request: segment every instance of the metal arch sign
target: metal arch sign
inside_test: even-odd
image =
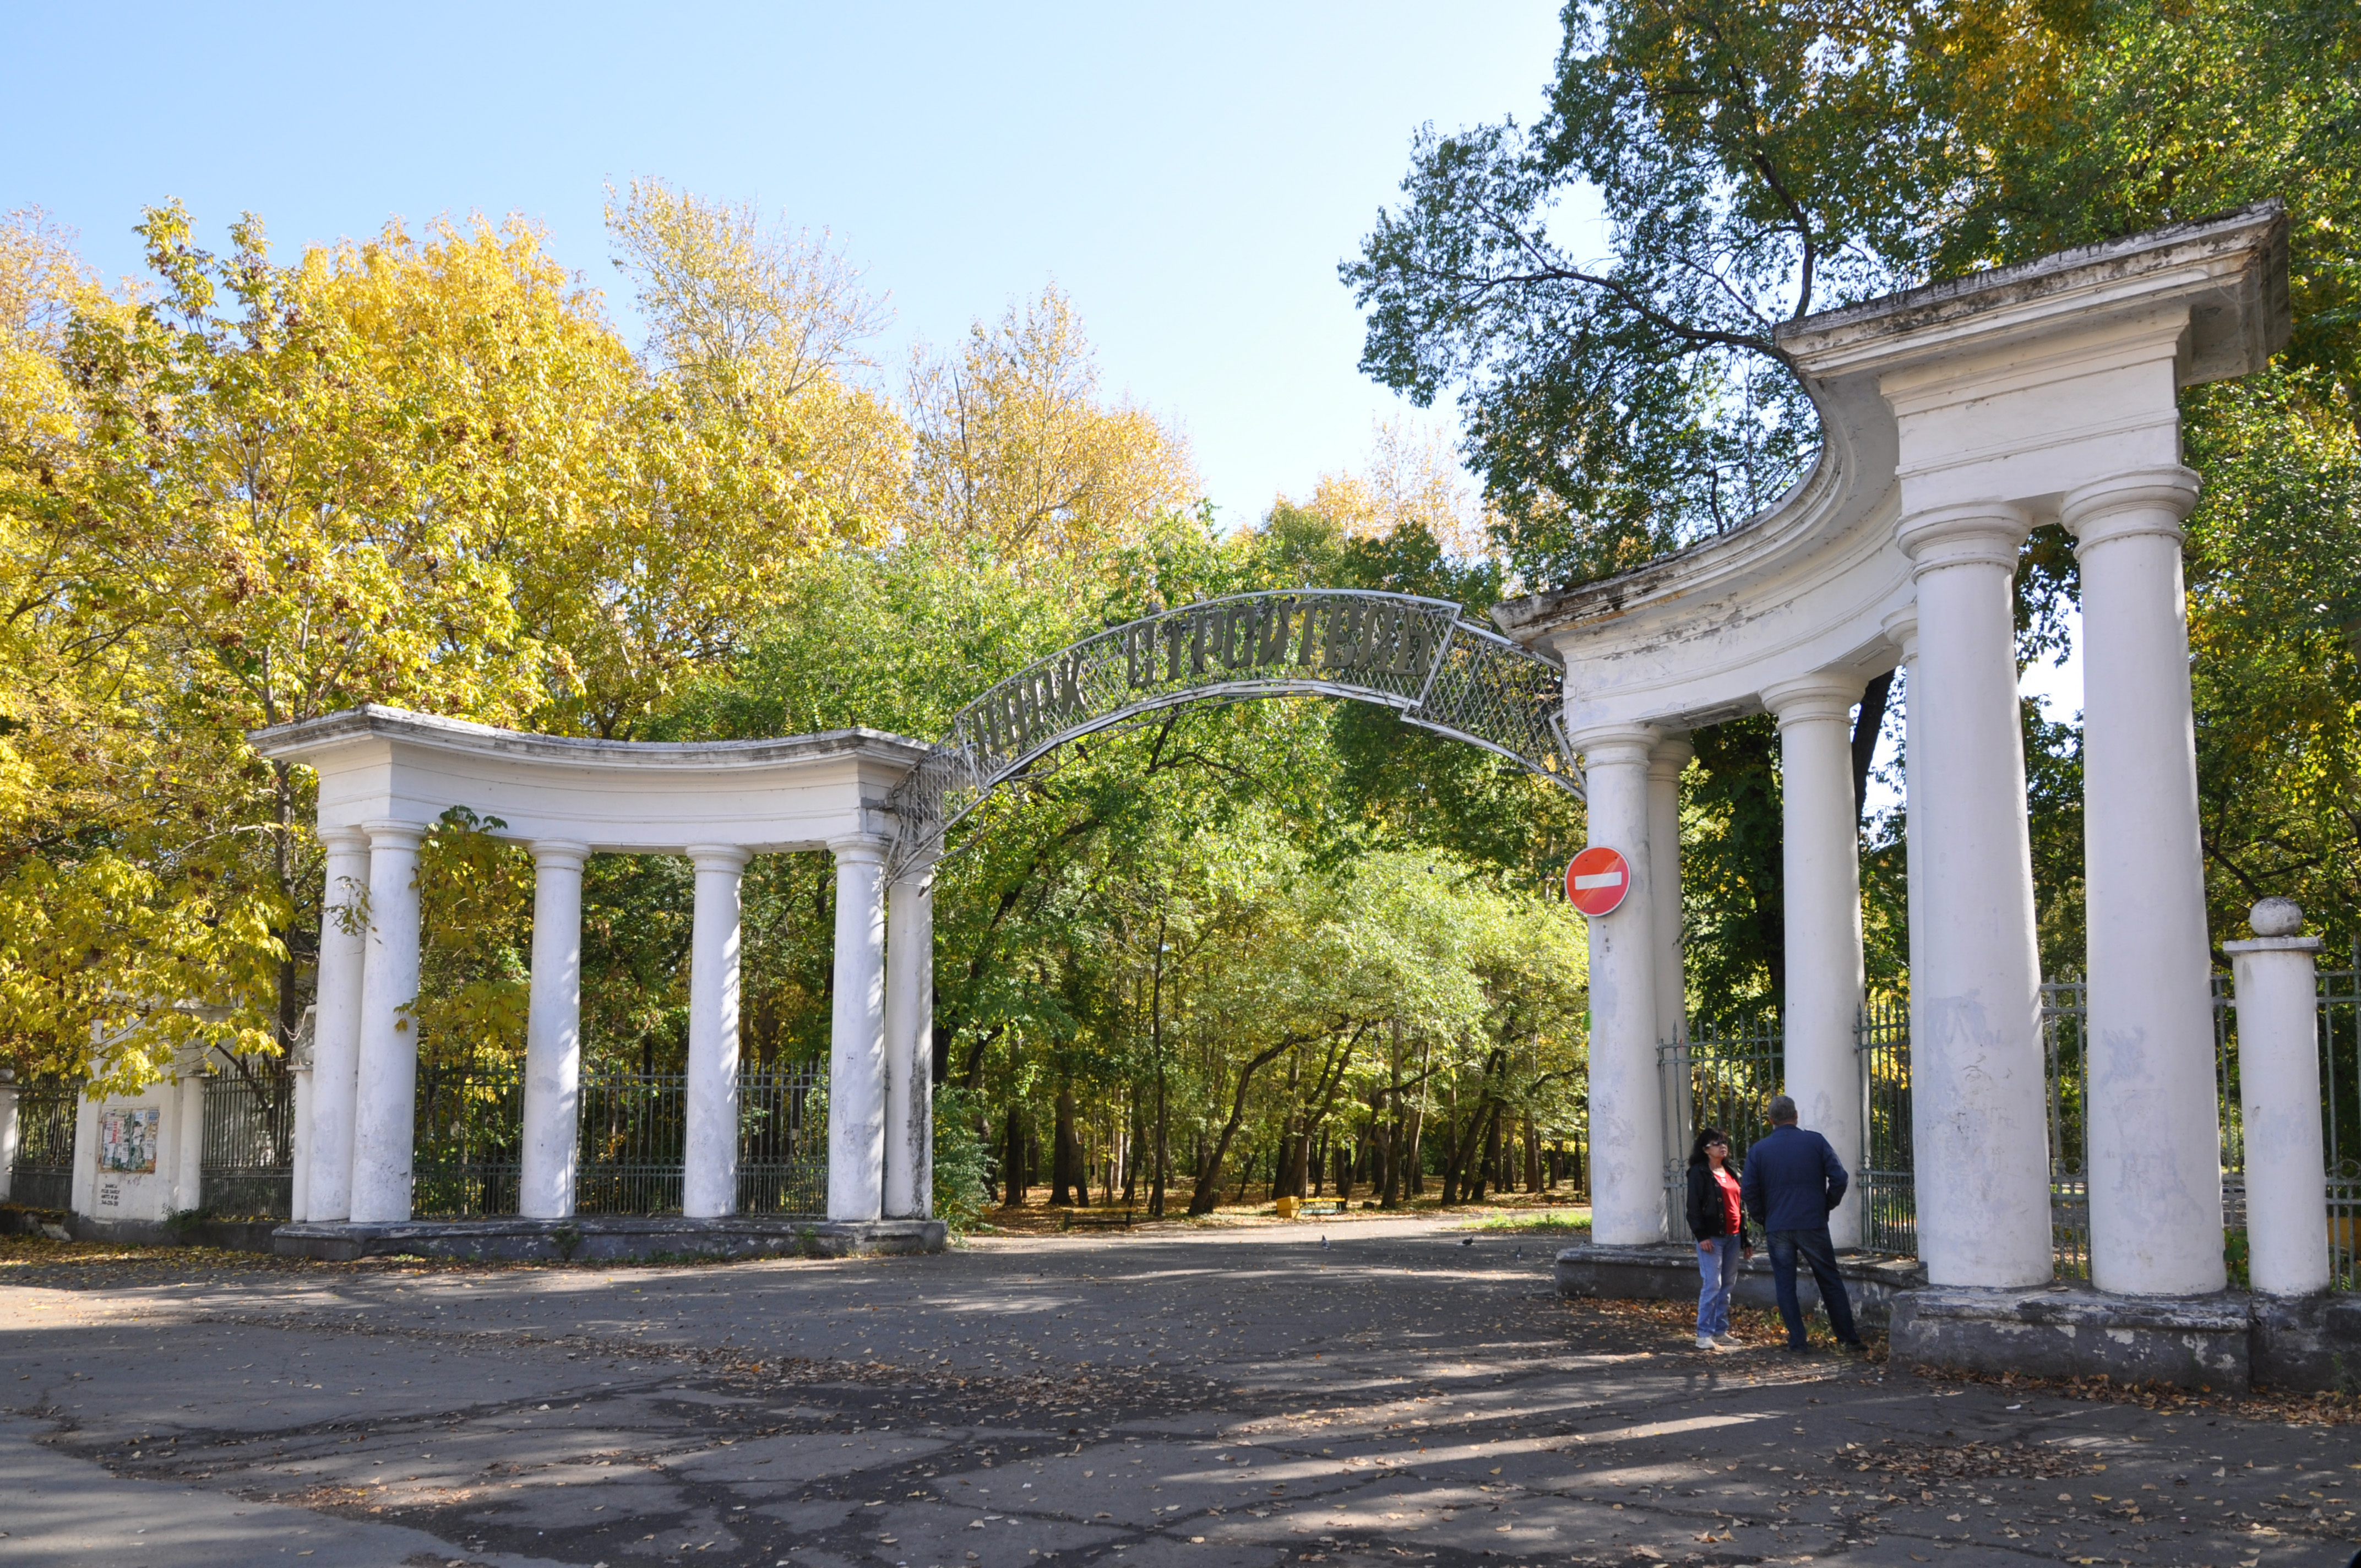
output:
[[[1568,900],[1577,911],[1587,916],[1598,916],[1612,913],[1627,898],[1632,880],[1629,862],[1620,851],[1607,846],[1593,846],[1579,852],[1569,863],[1565,878]]]
[[[897,822],[892,872],[943,850],[944,835],[1001,784],[1062,743],[1179,704],[1303,695],[1334,696],[1390,707],[1409,724],[1485,747],[1580,796],[1579,774],[1563,741],[1559,718],[1563,677],[1559,666],[1490,630],[1469,623],[1453,602],[1399,594],[1311,589],[1242,595],[1187,605],[1108,629],[1029,667],[987,690],[955,716],[950,731],[895,789],[887,803]]]

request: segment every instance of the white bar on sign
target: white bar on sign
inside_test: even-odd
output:
[[[1625,872],[1618,872],[1591,874],[1577,874],[1574,880],[1576,890],[1582,889],[1613,887],[1622,885],[1625,880]]]

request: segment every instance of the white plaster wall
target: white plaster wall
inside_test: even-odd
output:
[[[103,1223],[160,1223],[175,1211],[197,1206],[196,1178],[201,1124],[202,1080],[192,1076],[185,1081],[169,1078],[150,1085],[139,1094],[82,1098],[78,1108],[71,1204],[74,1213]],[[109,1109],[153,1109],[159,1113],[156,1169],[149,1174],[99,1169],[101,1113]]]

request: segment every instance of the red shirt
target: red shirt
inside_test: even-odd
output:
[[[1725,1166],[1711,1172],[1721,1191],[1725,1211],[1725,1234],[1734,1236],[1741,1234],[1741,1183]]]

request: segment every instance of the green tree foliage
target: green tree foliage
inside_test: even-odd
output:
[[[1817,439],[1809,399],[1771,336],[1778,321],[1909,285],[2278,197],[2291,213],[2293,340],[2270,373],[2183,396],[2187,451],[2209,482],[2187,537],[2202,790],[2216,934],[2238,935],[2245,904],[2266,891],[2294,894],[2340,938],[2353,935],[2356,800],[2348,769],[2361,721],[2351,693],[2350,563],[2361,556],[2352,471],[2361,315],[2354,138],[2361,127],[2361,12],[2330,0],[1899,0],[1837,7],[1804,0],[1737,9],[1675,0],[1573,0],[1543,117],[1416,136],[1402,191],[1342,273],[1368,313],[1364,369],[1423,403],[1454,389],[1512,580],[1535,587],[1609,575],[1747,520],[1795,475]],[[1773,745],[1742,730],[1700,740],[1690,784],[1693,986],[1708,1011],[1778,987],[1777,785]],[[2079,732],[2028,714],[2027,740],[2045,962],[2054,971],[2080,967]],[[2078,589],[2070,542],[2052,527],[2028,540],[2018,584],[2021,658],[2059,657]],[[1872,973],[1899,974],[1905,930],[1899,815],[1874,826],[1868,851]],[[1582,220],[1595,198],[1606,225],[1595,238]]]

